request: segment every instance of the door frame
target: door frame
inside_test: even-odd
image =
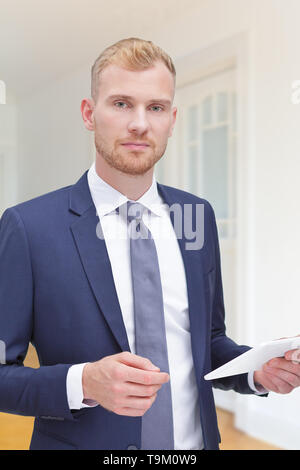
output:
[[[237,134],[236,183],[236,287],[235,291],[236,319],[235,331],[239,344],[245,344],[253,342],[253,325],[251,312],[254,308],[254,271],[253,267],[254,235],[254,191],[252,191],[254,180],[253,115],[253,111],[250,106],[253,93],[251,76],[253,72],[251,68],[250,55],[252,44],[252,33],[245,32],[231,37],[203,49],[197,50],[187,56],[179,58],[175,61],[177,76],[176,80],[178,89],[232,68],[236,69],[237,113],[237,120],[236,124]],[[164,158],[162,174],[168,175],[168,179],[165,183],[180,187],[180,170],[182,163],[176,149],[180,147],[178,137],[170,140],[168,148],[169,158]],[[232,411],[237,411],[237,394],[229,392],[217,394],[220,390],[216,390],[216,405]]]

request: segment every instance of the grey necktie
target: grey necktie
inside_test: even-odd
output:
[[[131,267],[133,289],[135,324],[135,340],[136,354],[147,358],[163,372],[169,373],[169,369],[165,327],[162,289],[156,247],[151,233],[147,228],[142,220],[143,208],[141,204],[127,201],[127,218],[130,225],[130,245]],[[142,416],[142,449],[152,450],[161,449],[169,450],[174,449],[171,385],[169,381],[158,390],[156,399],[149,410]]]

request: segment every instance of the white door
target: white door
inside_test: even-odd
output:
[[[163,169],[165,175],[171,173],[168,169],[175,163],[178,169],[177,178],[177,185],[183,189],[206,199],[212,204],[216,215],[220,243],[222,271],[226,317],[227,335],[234,340],[236,339],[236,269],[237,238],[236,223],[236,146],[237,139],[236,130],[236,72],[234,68],[181,88],[176,93],[176,103],[178,110],[176,128]],[[216,398],[217,405],[233,410],[233,394],[227,394],[217,391]]]
[[[236,112],[236,74],[234,69],[216,75],[184,87],[178,90],[176,96],[176,103],[178,110],[176,128],[174,138],[179,156],[176,164],[180,166],[179,175],[179,186],[183,189],[206,199],[211,203],[215,211],[219,233],[226,313],[227,334],[235,340],[235,322],[236,314],[235,297],[236,235]],[[171,145],[173,153],[175,145]]]

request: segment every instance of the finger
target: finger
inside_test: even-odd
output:
[[[125,389],[125,393],[127,396],[150,397],[157,393],[159,389],[160,389],[162,385],[161,384],[157,385],[148,385],[150,386],[139,384],[135,384],[128,382],[126,385]]]
[[[140,409],[144,410],[150,408],[155,400],[156,398],[156,394],[151,397],[138,398],[136,397],[127,397],[122,406],[127,408]]]
[[[125,408],[122,408],[119,410],[114,411],[116,414],[124,416],[136,417],[140,417],[144,415],[145,414],[145,410],[136,409],[130,408]]]
[[[297,375],[300,375],[300,367],[298,363],[294,363],[290,360],[288,360],[285,358],[275,358],[269,361],[268,361],[266,365],[268,366],[277,368],[282,369]]]
[[[129,416],[142,416],[152,405],[156,398],[156,396],[155,396],[150,399],[146,400],[147,399],[140,400],[142,401],[135,400],[127,401],[125,405],[127,406],[125,406],[121,405],[113,411],[117,414]]]
[[[267,387],[268,389],[277,393],[285,394],[290,393],[293,389],[293,387],[289,384],[276,375],[275,375],[264,369],[264,376],[265,380],[269,382],[271,386]]]
[[[147,371],[132,367],[123,364],[124,368],[124,381],[129,382],[146,385],[160,385],[169,381],[169,374],[164,372]]]
[[[300,376],[294,374],[282,369],[274,368],[267,366],[265,369],[266,371],[294,388],[300,386]]]
[[[259,383],[262,386],[267,390],[269,391],[278,392],[277,386],[275,386],[270,377],[266,372],[262,372],[262,376]]]
[[[141,356],[136,355],[126,351],[120,354],[119,355],[119,360],[123,363],[132,367],[138,368],[144,370],[160,370],[157,366],[152,363],[149,359]]]

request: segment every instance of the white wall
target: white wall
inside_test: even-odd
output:
[[[246,132],[243,137],[247,140],[247,147],[240,145],[240,159],[247,159],[243,176],[246,186],[240,189],[244,221],[246,228],[242,242],[243,283],[239,283],[239,320],[238,329],[241,343],[251,344],[300,333],[299,316],[298,286],[300,277],[300,225],[298,205],[300,198],[300,186],[297,181],[300,170],[300,135],[299,130],[300,106],[291,104],[291,83],[300,77],[300,68],[298,58],[298,47],[300,35],[297,19],[300,13],[300,4],[295,0],[266,0],[249,2],[237,0],[209,0],[199,8],[199,15],[192,14],[173,23],[171,30],[184,32],[180,37],[180,44],[176,42],[167,28],[164,38],[167,46],[179,56],[188,54],[197,49],[206,48],[242,32],[248,37],[248,56],[245,64],[247,75],[241,74],[242,79],[246,79],[246,94],[243,98],[247,109]],[[250,434],[285,448],[300,449],[300,389],[287,396],[271,394],[268,399],[239,396],[235,405],[237,426]]]
[[[263,0],[256,11],[253,26],[253,53],[252,123],[251,133],[253,140],[251,149],[254,166],[252,192],[253,209],[252,214],[253,248],[253,257],[249,266],[252,288],[248,293],[248,298],[252,297],[251,328],[248,341],[255,342],[292,335],[299,334],[299,300],[297,295],[300,277],[300,225],[298,203],[300,199],[300,187],[298,181],[300,170],[299,154],[300,150],[299,125],[300,107],[291,103],[291,83],[300,76],[300,65],[298,57],[298,46],[300,37],[298,21],[300,11],[300,3],[293,0],[285,1]],[[300,388],[288,396],[282,397],[272,394],[268,400],[248,400],[248,409],[241,402],[238,408],[238,424],[256,435],[271,441],[280,446],[300,449]],[[243,415],[246,409],[247,418]]]
[[[18,200],[25,200],[69,184],[76,182],[84,171],[90,167],[93,148],[93,135],[85,129],[81,116],[80,107],[82,99],[89,96],[90,73],[88,65],[82,69],[58,81],[52,83],[45,89],[40,90],[36,93],[20,100],[19,105],[20,126],[19,131],[19,169],[20,179]]]
[[[298,204],[300,200],[300,186],[298,182],[300,171],[300,135],[299,131],[300,105],[291,105],[290,98],[292,81],[300,78],[300,70],[297,47],[300,41],[299,27],[297,23],[300,13],[299,0],[205,0],[200,3],[195,0],[195,10],[167,23],[164,28],[153,32],[152,40],[159,44],[179,61],[181,57],[244,32],[248,42],[244,79],[246,83],[244,100],[247,112],[241,149],[246,149],[239,155],[244,173],[244,186],[240,188],[244,222],[242,236],[241,281],[239,285],[239,316],[237,328],[241,342],[252,345],[261,341],[291,335],[300,334],[298,288],[300,277],[300,226]],[[23,100],[20,104],[20,127],[19,142],[21,151],[19,162],[20,186],[19,199],[23,200],[75,181],[90,164],[91,146],[90,136],[83,126],[79,109],[81,98],[89,92],[89,65],[76,73]],[[236,403],[237,425],[244,431],[285,448],[300,448],[300,388],[287,396],[272,395],[267,399],[240,396]]]

